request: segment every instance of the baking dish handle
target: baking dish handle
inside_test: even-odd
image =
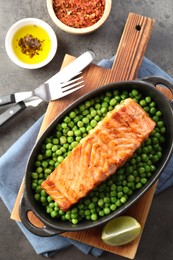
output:
[[[26,199],[24,195],[21,200],[20,206],[19,210],[20,218],[24,226],[32,233],[38,236],[45,237],[50,237],[64,232],[57,230],[56,231],[46,226],[41,227],[37,227],[32,224],[28,218],[28,212],[31,211],[31,210],[28,205],[27,199]]]
[[[141,80],[146,82],[152,84],[152,86],[156,87],[158,85],[164,85],[162,86],[167,87],[171,92],[173,96],[173,83],[166,79],[162,77],[156,76],[149,76],[151,77],[147,77],[142,79]],[[173,100],[170,101],[170,102],[173,107]]]

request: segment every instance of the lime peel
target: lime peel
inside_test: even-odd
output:
[[[107,244],[113,246],[120,246],[129,243],[135,239],[140,235],[141,231],[141,226],[138,222],[137,220],[132,217],[128,216],[121,216],[112,220],[106,224],[103,228],[101,238],[105,244]]]

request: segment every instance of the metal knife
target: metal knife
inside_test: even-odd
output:
[[[63,83],[68,81],[74,77],[81,71],[85,68],[94,60],[95,56],[94,52],[88,51],[84,53],[77,58],[68,65],[62,69],[57,73],[45,82],[49,84],[49,86],[53,86],[53,87],[58,85],[58,83]],[[23,92],[17,92],[9,95],[5,95],[0,97],[0,106],[7,105],[5,104],[17,103],[27,98],[31,97],[32,93],[32,91],[25,91]]]
[[[26,107],[31,106],[35,107],[39,105],[43,100],[37,97],[32,97],[28,98],[23,101],[21,101],[15,104],[15,105],[8,109],[0,115],[0,126],[1,126],[10,119],[16,115],[20,112],[24,110]]]

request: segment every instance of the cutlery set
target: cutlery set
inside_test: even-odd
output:
[[[0,97],[0,106],[16,103],[13,106],[0,115],[0,126],[16,115],[27,107],[30,106],[36,107],[43,101],[47,102],[62,98],[65,96],[70,94],[76,91],[85,86],[83,78],[84,77],[80,75],[83,69],[87,67],[93,60],[95,58],[95,54],[91,51],[87,51],[81,55],[76,59],[45,82],[37,88],[35,90],[31,91],[18,92]]]

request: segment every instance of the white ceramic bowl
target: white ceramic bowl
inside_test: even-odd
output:
[[[54,31],[53,30],[47,23],[42,20],[35,18],[25,18],[14,23],[8,31],[5,40],[5,45],[6,51],[10,59],[17,65],[23,68],[31,69],[35,69],[40,68],[48,64],[53,58],[54,57],[57,50],[58,43],[57,38]],[[32,35],[31,32],[31,28],[35,30],[37,30],[35,28],[40,31],[34,31],[35,35],[39,34],[38,35],[33,37],[39,39],[42,43],[42,50],[37,52],[32,58],[27,53],[23,54],[22,51],[21,47],[19,47],[18,42],[21,39],[18,39],[16,35],[18,35],[21,30],[23,30],[23,34],[27,35],[28,34]]]
[[[110,13],[112,4],[112,0],[105,0],[105,7],[104,12],[102,16],[99,21],[92,25],[88,27],[84,28],[74,28],[66,25],[59,20],[54,11],[53,6],[53,0],[47,0],[47,6],[48,12],[53,21],[58,27],[64,31],[72,34],[81,35],[88,34],[96,30],[101,26],[102,26],[104,22],[105,22],[108,17]]]

